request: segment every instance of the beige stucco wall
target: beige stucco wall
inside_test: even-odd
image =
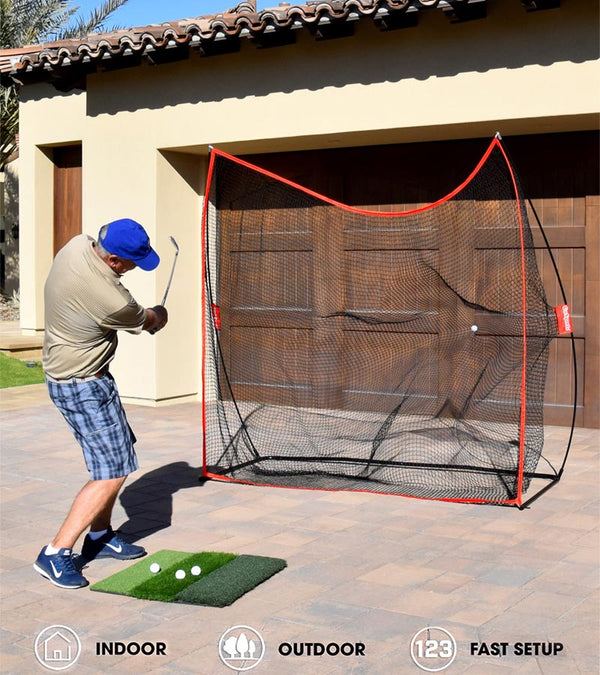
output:
[[[52,261],[53,249],[53,164],[50,146],[79,142],[84,137],[85,105],[86,97],[84,93],[67,95],[61,94],[47,85],[35,85],[22,92],[22,98],[26,100],[20,104],[19,191],[20,235],[19,240],[21,305],[21,328],[26,332],[34,332],[43,329],[43,285]]]
[[[595,128],[600,107],[596,3],[574,0],[558,10],[526,14],[518,3],[490,2],[488,19],[451,26],[440,10],[423,13],[419,27],[381,34],[370,21],[358,23],[354,38],[317,42],[305,31],[299,31],[297,45],[259,50],[243,39],[240,53],[204,59],[192,54],[189,60],[157,67],[147,66],[88,76],[87,93],[57,94],[48,84],[27,87],[21,109],[21,196],[22,326],[27,329],[43,329],[42,286],[52,258],[52,165],[45,147],[61,142],[83,142],[83,230],[95,234],[102,223],[127,215],[143,223],[164,260],[156,273],[133,272],[124,281],[139,301],[148,306],[160,301],[173,255],[167,236],[176,236],[182,252],[168,304],[171,319],[168,328],[157,336],[123,337],[114,370],[124,397],[140,402],[168,401],[198,393],[200,386],[200,219],[208,144],[234,152],[264,152],[484,136],[561,131]]]

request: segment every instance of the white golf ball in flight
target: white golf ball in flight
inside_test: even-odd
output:
[[[177,579],[184,579],[186,575],[184,570],[179,569],[179,570],[176,571],[175,575]]]
[[[191,568],[191,574],[195,576],[197,576],[201,574],[201,567],[196,565]]]
[[[157,563],[152,563],[150,566],[150,571],[153,573],[157,573],[161,571],[161,568],[159,564]]]

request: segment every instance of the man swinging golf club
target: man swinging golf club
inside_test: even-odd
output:
[[[82,449],[91,478],[78,493],[64,522],[53,540],[42,549],[33,568],[60,588],[77,588],[86,586],[88,582],[73,561],[72,550],[77,540],[86,528],[90,528],[83,542],[81,556],[84,561],[106,557],[128,560],[146,555],[144,548],[128,543],[111,528],[111,513],[118,493],[128,474],[138,468],[134,445],[136,439],[129,425],[113,378],[108,369],[116,351],[118,329],[139,335],[143,330],[154,333],[166,326],[168,316],[165,307],[159,305],[146,309],[139,305],[120,281],[121,275],[137,267],[150,272],[159,265],[159,257],[150,245],[148,236],[141,224],[129,219],[120,219],[103,226],[96,241],[84,234],[74,237],[57,253],[45,285],[45,334],[43,348],[43,365],[50,397],[65,418]]]

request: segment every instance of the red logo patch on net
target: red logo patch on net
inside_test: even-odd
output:
[[[213,317],[214,323],[217,330],[221,330],[221,325],[220,308],[219,306],[215,304],[211,304],[211,306]]]
[[[554,310],[557,320],[559,334],[571,333],[573,330],[572,319],[570,311],[568,305],[565,304],[560,306],[555,307]]]

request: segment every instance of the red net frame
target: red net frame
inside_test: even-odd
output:
[[[531,258],[532,240],[526,207],[517,176],[498,134],[469,176],[446,196],[428,205],[408,211],[375,213],[343,204],[219,150],[213,149],[211,153],[202,221],[202,245],[205,280],[202,290],[203,324],[205,331],[202,355],[203,389],[202,411],[204,444],[203,451],[203,477],[253,484],[304,489],[345,489],[393,494],[417,498],[470,503],[490,503],[523,508],[556,483],[561,478],[570,444],[570,438],[559,470],[542,454],[543,428],[539,412],[541,404],[540,383],[536,384],[537,401],[532,404],[528,372],[532,372],[531,356],[528,351],[528,337],[539,343],[541,331],[546,347],[534,349],[536,362],[556,333],[556,315],[546,302],[539,274]],[[275,455],[271,452],[262,453],[251,438],[252,434],[237,403],[240,395],[228,374],[232,363],[226,364],[220,347],[221,309],[214,286],[221,283],[219,264],[219,203],[227,199],[214,188],[228,165],[262,178],[269,186],[276,185],[306,197],[311,204],[328,206],[355,217],[390,219],[408,219],[427,213],[463,195],[489,166],[491,156],[504,169],[503,181],[507,184],[514,207],[520,275],[520,382],[518,388],[518,439],[504,442],[519,446],[514,471],[496,467],[458,465],[461,471],[488,473],[511,474],[512,485],[505,497],[480,497],[475,494],[416,494],[414,490],[388,490],[379,485],[362,488],[354,482],[351,486],[325,485],[305,478],[309,472],[299,470],[302,480],[273,480],[276,469],[250,476],[247,468],[265,461],[286,463],[284,474],[289,475],[289,457]],[[218,438],[211,438],[210,431],[215,423],[207,409],[214,402],[209,393],[211,377],[217,380],[218,398],[222,407]],[[542,425],[542,439],[534,441],[540,446],[533,466],[527,459],[529,448],[535,442],[527,438],[530,417],[538,435]],[[246,458],[239,451],[240,437],[247,446],[248,454]],[[550,471],[540,471],[537,467],[541,457],[547,464]],[[423,468],[423,463],[405,461],[398,464]],[[530,322],[532,299],[537,303],[534,319]],[[525,498],[533,480],[537,491]],[[227,449],[238,443],[235,451],[227,458]],[[295,460],[316,462],[316,458],[306,459],[296,456]],[[429,465],[436,471],[442,466],[433,462]],[[444,470],[455,471],[451,465],[443,464]],[[233,401],[233,413],[224,410]],[[252,197],[252,210],[258,210]],[[541,323],[537,315],[544,313]],[[219,185],[219,190],[228,191]]]

